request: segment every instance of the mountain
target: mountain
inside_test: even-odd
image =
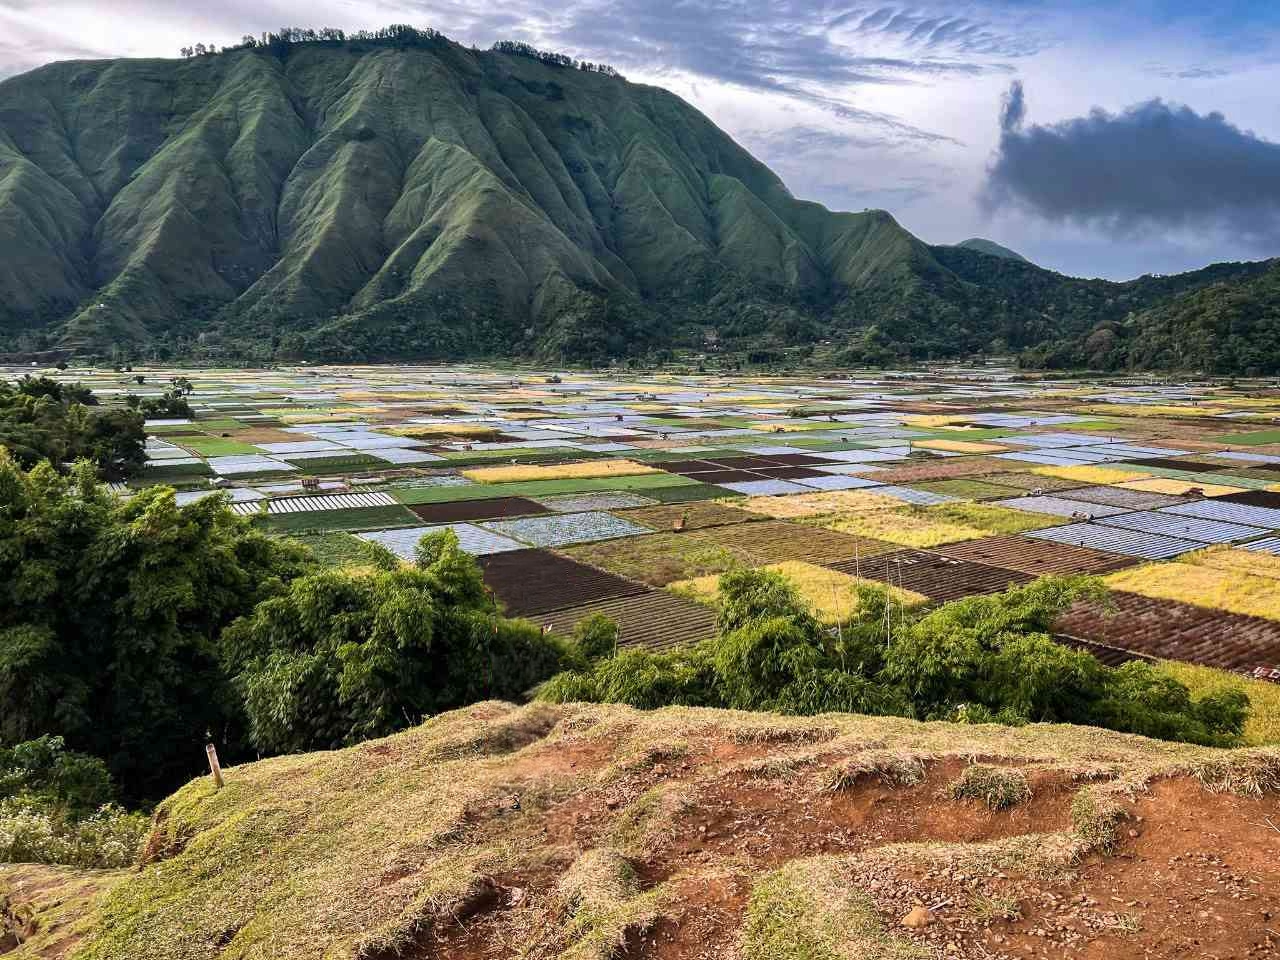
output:
[[[758,352],[829,340],[839,362],[887,361],[1031,347],[1084,334],[1098,321],[1149,304],[1149,288],[1070,280],[1028,264],[963,247],[929,247],[881,210],[842,214],[793,197],[777,177],[688,104],[662,89],[630,83],[612,71],[506,42],[487,52],[466,48],[432,31],[393,28],[339,39],[298,31],[220,53],[179,59],[80,61],[51,64],[0,85],[0,351],[68,350],[257,359],[309,357],[331,361],[526,356],[588,361],[702,345],[713,336],[722,349]],[[1108,306],[1103,315],[1066,304],[1079,293]]]
[[[960,248],[974,250],[991,256],[1024,262],[1028,262],[1025,257],[1008,248],[988,239],[980,238],[971,238],[954,245]]]
[[[1193,369],[1211,373],[1256,375],[1280,373],[1280,261],[1270,261],[1261,273],[1220,280],[1162,300],[1119,321],[1102,321],[1080,336],[1050,343],[1029,352],[1025,362],[1034,366],[1132,370]]]

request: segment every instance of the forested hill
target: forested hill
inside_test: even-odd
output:
[[[927,247],[884,212],[839,213],[793,198],[778,178],[688,104],[664,90],[628,82],[610,70],[512,44],[477,52],[430,31],[395,28],[358,38],[293,34],[211,55],[179,59],[57,62],[0,85],[0,352],[60,348],[86,353],[137,349],[168,355],[355,360],[538,356],[586,362],[717,340],[725,348],[771,348],[830,339],[845,361],[957,355],[991,348],[1022,348],[1085,335],[1100,318],[1084,304],[1112,300],[1113,285],[1072,281],[1024,263],[957,247]],[[1146,308],[1150,285],[1122,286],[1125,309]],[[1256,268],[1237,265],[1214,277],[1247,275]]]
[[[1028,352],[1023,361],[1029,366],[1115,370],[1193,369],[1222,374],[1272,374],[1280,372],[1280,261],[1270,261],[1260,273],[1252,269],[1242,276],[1220,278],[1219,282],[1185,288],[1183,292],[1117,320],[1103,319],[1082,335],[1048,344]]]

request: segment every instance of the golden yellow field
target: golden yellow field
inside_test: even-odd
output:
[[[846,619],[857,609],[857,597],[854,587],[860,583],[876,586],[885,585],[801,561],[787,561],[769,565],[764,568],[779,573],[788,579],[821,620],[831,623]],[[715,598],[721,575],[710,575],[669,584],[666,589],[701,602],[712,602]],[[896,604],[912,606],[925,602],[927,598],[914,592],[891,587],[890,594]]]
[[[1253,616],[1280,619],[1280,592],[1273,578],[1243,573],[1239,571],[1179,562],[1144,564],[1111,574],[1104,579],[1111,588],[1155,598],[1174,600],[1200,606]]]
[[[1280,580],[1280,556],[1228,547],[1212,547],[1179,557],[1181,562],[1219,569],[1225,571]]]
[[[1205,483],[1194,483],[1182,480],[1159,477],[1148,477],[1148,478],[1114,483],[1119,487],[1147,492],[1179,496],[1187,494],[1191,489],[1200,489],[1206,497],[1220,496],[1241,492],[1243,488]]]
[[[1076,481],[1085,484],[1097,485],[1108,484],[1118,484],[1142,479],[1148,476],[1140,472],[1095,466],[1043,466],[1034,468],[1030,471],[1038,475]]]
[[[556,465],[513,465],[475,468],[461,471],[463,475],[472,480],[484,483],[495,483],[543,480],[605,478],[654,473],[660,472],[653,467],[630,460],[620,459],[581,462]]]
[[[442,422],[429,424],[415,424],[397,427],[387,428],[385,432],[400,436],[411,437],[438,437],[442,436],[471,437],[492,436],[498,433],[496,429],[488,425],[460,422]]]
[[[808,431],[822,430],[838,426],[827,421],[810,421],[802,423],[795,423],[772,421],[760,421],[749,424],[750,429],[763,432],[800,433]]]
[[[1065,522],[1060,518],[985,504],[958,502],[925,507],[898,504],[896,509],[888,510],[880,508],[855,512],[845,512],[806,521],[826,528],[916,548],[925,548],[962,541],[1022,532]]]
[[[733,502],[734,507],[780,519],[790,519],[838,513],[894,509],[902,507],[902,501],[882,494],[877,494],[861,490],[842,490],[783,496],[761,496]]]

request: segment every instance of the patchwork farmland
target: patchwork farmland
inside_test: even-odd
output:
[[[1113,590],[1109,605],[1077,605],[1058,623],[1059,636],[1109,659],[1170,659],[1262,676],[1280,674],[1280,398],[1271,384],[1173,386],[1140,380],[1025,382],[1002,370],[935,369],[926,373],[822,379],[507,371],[476,366],[178,371],[65,371],[108,402],[128,394],[159,394],[176,374],[193,380],[192,418],[149,420],[146,471],[131,485],[171,484],[180,502],[225,494],[235,511],[281,536],[299,537],[329,563],[357,563],[370,542],[410,561],[423,535],[449,528],[480,561],[488,587],[508,612],[563,631],[595,612],[619,621],[622,644],[664,648],[713,635],[716,580],[733,569],[767,566],[793,578],[823,616],[836,619],[860,581],[890,585],[895,603],[926,604],[996,592],[1046,574],[1103,576]]]

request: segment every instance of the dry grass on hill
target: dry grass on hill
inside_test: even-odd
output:
[[[1256,918],[1280,910],[1280,870],[1268,824],[1280,821],[1280,753],[1273,750],[1218,751],[1084,728],[1036,725],[1014,729],[839,715],[803,718],[675,708],[648,713],[613,706],[486,703],[445,714],[399,735],[340,751],[283,757],[229,769],[225,790],[197,779],[160,806],[142,870],[95,876],[26,867],[0,868],[10,922],[20,940],[12,960],[67,956],[82,960],[392,960],[511,958],[579,960],[718,957],[795,960],[1022,957],[1030,954],[1189,957],[1210,941],[1220,956],[1266,955],[1280,944]]]

